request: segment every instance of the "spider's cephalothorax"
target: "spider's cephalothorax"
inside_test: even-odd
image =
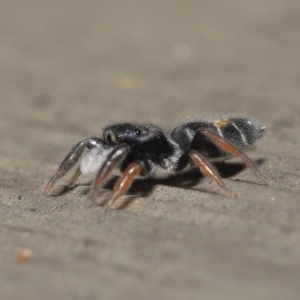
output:
[[[162,159],[171,155],[172,155],[173,149],[169,142],[167,138],[164,134],[161,129],[153,125],[145,125],[130,123],[123,123],[110,126],[104,129],[103,136],[104,140],[105,140],[113,146],[114,145],[123,143],[130,146],[130,153],[128,156],[134,161],[143,161],[151,170],[154,165],[159,164]]]
[[[246,164],[263,183],[267,184],[267,180],[259,171],[255,164],[241,149],[253,144],[262,135],[265,128],[245,118],[224,118],[214,121],[194,121],[182,123],[174,127],[170,133],[166,134],[156,126],[147,124],[123,123],[106,127],[103,132],[103,138],[91,137],[83,140],[76,144],[65,158],[45,188],[44,192],[47,196],[58,178],[63,176],[75,165],[86,148],[87,152],[82,158],[79,166],[70,181],[70,185],[75,184],[80,174],[95,173],[96,175],[91,194],[93,199],[97,197],[99,189],[108,178],[114,169],[118,168],[123,172],[114,187],[113,192],[105,207],[110,208],[113,203],[120,195],[124,194],[138,175],[148,175],[158,167],[174,173],[194,165],[198,167],[202,173],[217,182],[227,195],[235,196],[234,192],[227,188],[214,166],[209,163],[210,159],[229,156],[240,157]]]

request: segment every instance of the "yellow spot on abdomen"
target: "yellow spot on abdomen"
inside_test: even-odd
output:
[[[221,119],[214,122],[214,123],[218,128],[222,128],[226,127],[231,124],[232,124],[232,121],[229,119]]]

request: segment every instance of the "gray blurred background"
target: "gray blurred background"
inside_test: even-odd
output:
[[[242,299],[293,299],[299,297],[300,256],[299,217],[300,164],[299,160],[300,120],[299,90],[300,86],[299,60],[300,46],[300,2],[295,0],[211,1],[153,1],[1,0],[0,5],[0,110],[1,222],[0,247],[2,252],[0,294],[2,299],[121,299]],[[141,195],[137,186],[137,197],[124,209],[104,215],[101,207],[91,207],[83,185],[62,197],[45,198],[41,195],[44,185],[70,147],[83,137],[99,134],[105,125],[126,120],[149,121],[168,127],[178,120],[190,116],[208,119],[228,113],[247,114],[267,126],[267,134],[258,144],[257,151],[249,154],[254,160],[262,162],[259,167],[270,180],[270,187],[257,185],[251,173],[246,169],[224,180],[239,195],[239,199],[226,199],[214,184],[202,178],[198,184],[189,189],[156,183],[147,195]],[[23,266],[15,262],[15,255],[24,248],[32,250],[32,258]],[[108,195],[105,190],[98,201],[103,201]]]

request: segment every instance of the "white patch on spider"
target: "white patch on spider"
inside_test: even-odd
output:
[[[82,174],[85,175],[90,174],[94,174],[100,169],[104,162],[105,161],[112,150],[113,149],[104,149],[99,147],[95,147],[85,154],[83,158],[81,159],[80,164],[80,169]]]

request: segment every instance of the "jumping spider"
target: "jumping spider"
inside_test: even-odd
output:
[[[91,191],[92,199],[96,199],[100,188],[108,178],[114,169],[118,168],[123,172],[114,186],[113,191],[105,206],[107,209],[111,208],[116,199],[127,191],[135,178],[139,175],[148,176],[158,167],[173,173],[179,172],[188,167],[197,166],[203,174],[216,182],[229,197],[236,197],[235,193],[226,186],[214,166],[210,163],[211,159],[232,156],[241,158],[245,163],[262,182],[267,185],[267,180],[260,172],[254,163],[241,149],[253,144],[263,133],[265,128],[245,118],[232,117],[219,119],[215,121],[191,121],[181,123],[173,128],[169,134],[165,134],[159,127],[147,124],[123,123],[109,126],[104,129],[102,138],[96,137],[91,137],[80,141],[72,148],[46,186],[44,192],[45,196],[49,194],[56,181],[67,173],[78,161],[85,149],[89,150],[82,158],[78,167],[71,179],[69,184],[74,185],[80,175],[92,173],[96,175]]]

